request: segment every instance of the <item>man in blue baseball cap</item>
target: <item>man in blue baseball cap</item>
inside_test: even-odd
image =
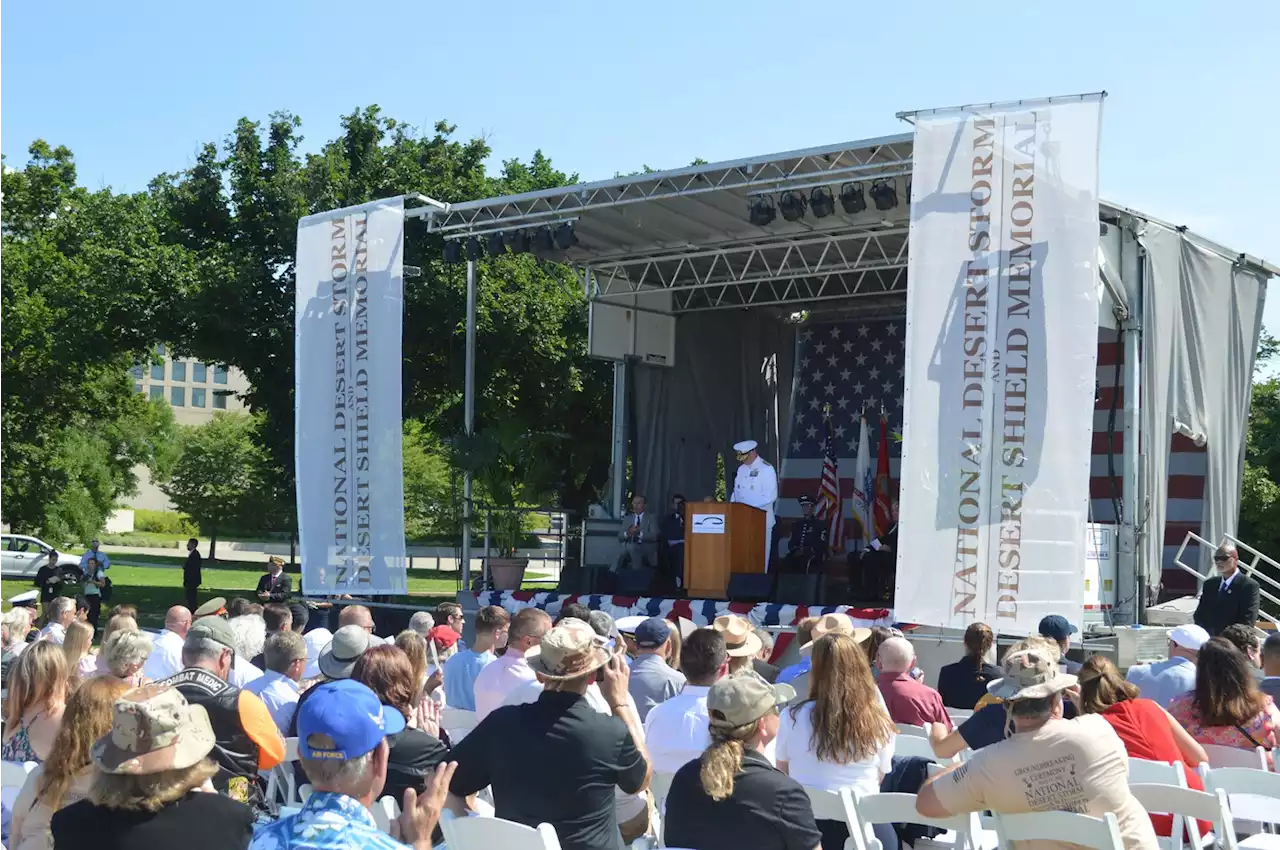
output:
[[[401,813],[388,834],[378,829],[369,809],[382,793],[386,777],[389,748],[386,738],[405,729],[405,717],[395,708],[382,705],[373,691],[362,683],[347,679],[318,684],[297,712],[298,754],[302,767],[315,790],[297,815],[282,818],[259,829],[250,845],[251,850],[286,847],[296,850],[343,850],[365,848],[376,850],[427,850],[432,847],[432,834],[437,824],[456,763],[441,763],[427,783],[421,798],[412,787],[405,792]]]
[[[1038,629],[1039,634],[1054,641],[1059,645],[1061,652],[1059,665],[1062,672],[1075,675],[1081,668],[1082,664],[1068,658],[1067,654],[1071,644],[1071,636],[1079,631],[1077,627],[1069,622],[1064,616],[1054,614],[1046,616],[1040,621]]]
[[[642,722],[647,716],[650,709],[679,693],[686,683],[685,676],[671,666],[670,662],[672,625],[661,617],[652,617],[644,620],[635,627],[634,636],[636,655],[631,667],[629,692],[635,703]]]

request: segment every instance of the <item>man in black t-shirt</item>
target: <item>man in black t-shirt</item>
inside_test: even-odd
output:
[[[187,543],[188,555],[183,568],[183,583],[186,599],[186,605],[193,613],[198,607],[197,593],[199,585],[202,584],[202,557],[198,550],[198,542],[197,538],[190,538]]]
[[[716,850],[817,850],[822,843],[808,795],[801,784],[773,766],[761,752],[777,735],[780,708],[796,695],[789,685],[769,685],[753,675],[721,678],[708,691],[706,702],[711,743],[701,759],[692,760],[675,773],[667,797],[664,841],[667,846]],[[704,785],[701,774],[703,759],[723,767],[732,775],[729,781]]]
[[[452,750],[459,767],[450,784],[451,808],[460,814],[463,798],[491,785],[497,817],[534,827],[543,822],[553,825],[563,850],[622,850],[623,843],[616,816],[615,787],[627,794],[636,794],[648,786],[650,771],[638,717],[628,697],[629,672],[620,655],[610,655],[603,640],[586,623],[570,617],[551,629],[542,639],[538,652],[530,655],[527,662],[546,687],[535,703],[501,707],[492,712]],[[584,695],[602,669],[599,689],[612,711],[611,717],[595,711]]]

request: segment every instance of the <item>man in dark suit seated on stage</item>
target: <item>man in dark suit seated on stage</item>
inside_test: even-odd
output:
[[[657,568],[657,547],[659,539],[659,525],[658,518],[646,509],[646,501],[644,496],[638,495],[632,499],[632,512],[624,516],[618,536],[619,541],[623,543],[623,548],[614,565],[615,572],[627,565],[634,569],[647,567]]]
[[[858,597],[863,601],[877,601],[890,600],[894,591],[899,510],[898,501],[893,501],[891,505],[891,526],[886,533],[871,540],[868,548],[848,554],[851,587],[856,588]]]
[[[814,516],[814,500],[806,495],[798,498],[803,516],[792,525],[787,554],[784,559],[784,570],[791,573],[809,573],[816,567],[820,567],[827,550],[827,529],[826,522]]]
[[[1258,618],[1260,589],[1257,582],[1238,570],[1238,553],[1235,545],[1224,541],[1216,550],[1213,559],[1218,575],[1208,579],[1204,583],[1194,616],[1194,622],[1206,630],[1212,636],[1218,635],[1229,625],[1239,623],[1253,628]]]
[[[682,586],[685,543],[685,511],[686,501],[683,495],[677,494],[672,497],[672,509],[662,520],[660,525],[661,555],[660,561],[665,585],[674,589]]]

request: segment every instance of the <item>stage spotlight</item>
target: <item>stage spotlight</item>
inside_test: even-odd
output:
[[[530,233],[526,230],[520,230],[512,234],[509,242],[512,254],[530,253],[531,245]]]
[[[477,237],[472,236],[467,239],[466,246],[466,255],[468,260],[473,261],[481,259],[483,255],[481,243]]]
[[[831,190],[827,187],[817,187],[810,192],[809,204],[816,218],[822,218],[831,215],[834,211],[834,198]]]
[[[891,180],[876,180],[870,188],[870,194],[877,210],[886,211],[899,205],[896,189]]]
[[[842,185],[840,191],[840,201],[845,213],[849,215],[855,215],[865,210],[867,206],[863,189],[860,184],[850,182]]]
[[[785,220],[789,222],[794,222],[804,217],[808,202],[803,194],[793,191],[787,191],[782,194],[779,204],[779,208]]]
[[[554,231],[554,240],[556,247],[562,250],[568,250],[578,244],[578,239],[572,225],[568,223],[563,223]]]
[[[456,264],[461,262],[462,258],[462,243],[458,240],[450,240],[445,242],[443,253],[444,262],[448,264]]]
[[[761,196],[749,204],[749,219],[751,224],[762,227],[772,224],[776,217],[776,210],[772,198],[768,196]]]
[[[537,230],[533,240],[535,252],[549,252],[553,251],[555,246],[552,232],[549,227],[542,227]]]
[[[488,254],[493,257],[501,256],[506,253],[506,249],[503,232],[495,232],[488,235],[486,242],[486,246]]]

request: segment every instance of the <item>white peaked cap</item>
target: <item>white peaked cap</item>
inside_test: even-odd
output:
[[[758,447],[757,441],[753,440],[744,440],[733,445],[735,452],[742,453],[750,452]]]

